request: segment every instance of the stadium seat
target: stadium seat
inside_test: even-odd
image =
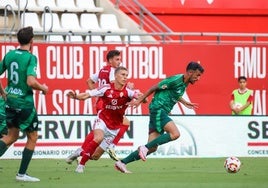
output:
[[[80,17],[80,24],[83,30],[85,30],[93,32],[101,32],[102,30],[99,25],[97,17],[97,15],[93,13],[82,13]]]
[[[88,32],[88,30],[86,29],[81,28],[79,21],[79,19],[76,13],[63,13],[61,16],[61,22],[62,28],[66,30],[66,31],[79,32]]]
[[[104,13],[100,15],[100,27],[103,29],[108,31],[108,32],[125,33],[127,32],[127,29],[123,28],[120,28],[118,24],[117,17],[113,14],[104,14]]]
[[[58,8],[59,7],[62,8],[64,12],[82,12],[83,10],[76,6],[74,0],[56,0],[56,4]],[[84,0],[86,1],[88,0]]]
[[[42,13],[41,19],[41,23],[44,28],[45,26],[45,31],[49,31],[49,30],[52,26],[52,31],[57,32],[61,32],[66,30],[64,29],[63,29],[60,23],[60,21],[57,13],[51,13],[53,14],[47,13]]]
[[[64,11],[63,10],[63,8],[57,6],[56,1],[57,0],[37,0],[37,5],[41,7],[43,10],[44,8],[44,7],[48,6],[52,12]]]
[[[97,13],[99,12],[103,12],[103,8],[101,7],[96,7],[94,1],[95,0],[76,0],[76,4],[78,8],[82,10],[84,12],[93,12]]]
[[[0,9],[5,9],[5,6],[9,4],[13,9],[14,10],[18,10],[18,8],[17,4],[15,0],[0,0]]]
[[[43,31],[43,27],[42,29],[39,18],[37,13],[24,12],[26,13],[22,13],[21,16],[20,20],[21,22],[21,27],[23,27],[32,26],[34,31]]]
[[[43,8],[37,5],[36,0],[22,0],[18,0],[18,5],[20,2],[20,10],[24,10],[24,9],[26,5],[26,2],[27,4],[26,10],[29,11],[43,11]],[[28,4],[27,2],[28,1]]]

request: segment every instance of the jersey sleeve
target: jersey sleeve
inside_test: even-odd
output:
[[[37,60],[36,56],[32,55],[29,61],[29,64],[27,70],[27,76],[31,75],[35,77],[37,76]]]
[[[110,88],[110,85],[106,84],[108,85],[104,85],[95,89],[89,90],[88,92],[91,97],[99,97],[104,96],[104,94],[106,91],[107,90]]]
[[[126,89],[128,93],[128,97],[131,99],[135,98],[136,99],[137,99],[140,92],[140,90],[135,89],[137,90],[132,90],[128,88],[126,88]]]
[[[100,73],[96,73],[92,75],[91,74],[90,78],[94,83],[98,82],[99,74]]]
[[[248,98],[247,102],[248,102],[252,103],[254,99],[253,95],[253,91],[251,89],[250,91],[251,93]]]
[[[234,100],[234,90],[231,94],[231,100]]]

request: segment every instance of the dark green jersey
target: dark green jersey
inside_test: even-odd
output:
[[[5,101],[1,95],[0,97],[0,119],[5,119],[5,105]],[[2,118],[3,116],[4,118]]]
[[[0,74],[7,70],[7,76],[8,80],[6,90],[8,94],[6,104],[13,108],[30,108],[34,107],[33,92],[32,88],[27,85],[27,76],[31,75],[35,77],[37,76],[36,72],[37,64],[37,60],[36,56],[25,50],[15,49],[17,50],[12,50],[7,53],[4,58],[0,63]]]
[[[158,83],[158,88],[155,92],[152,101],[149,106],[150,110],[158,109],[162,109],[166,111],[168,114],[173,108],[173,107],[183,95],[187,86],[183,81],[183,74],[179,74],[167,78]]]

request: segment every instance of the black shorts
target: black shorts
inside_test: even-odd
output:
[[[9,128],[13,127],[18,128],[22,131],[32,132],[38,130],[38,120],[37,113],[35,108],[17,109],[6,107],[6,119],[7,127]]]

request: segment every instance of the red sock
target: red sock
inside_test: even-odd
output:
[[[80,162],[81,165],[85,165],[85,164],[90,158],[90,156],[92,156],[96,149],[99,145],[100,144],[96,143],[93,139],[91,142],[89,142],[86,148],[82,148],[84,149],[84,155],[83,153],[82,158]]]
[[[81,160],[79,164],[81,165],[85,165],[85,164],[90,158],[90,156],[85,153],[82,155],[82,156]]]
[[[94,136],[94,131],[92,131],[88,134],[87,135],[82,145],[82,149],[85,151],[87,147],[88,144],[93,140]]]
[[[119,141],[123,136],[128,129],[129,127],[129,125],[122,125],[120,128],[119,132],[118,133],[114,139],[113,142],[116,146],[117,145]]]

